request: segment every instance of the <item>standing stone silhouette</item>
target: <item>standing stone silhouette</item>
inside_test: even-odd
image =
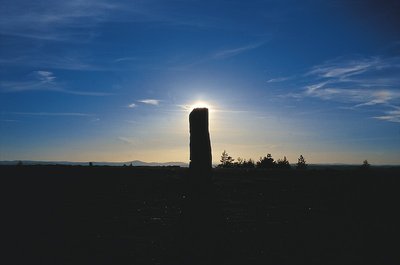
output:
[[[221,264],[217,259],[223,256],[221,253],[222,240],[221,231],[223,231],[223,222],[222,211],[219,207],[212,178],[212,163],[211,144],[209,130],[209,113],[207,108],[194,108],[189,115],[190,131],[190,159],[187,196],[183,204],[181,219],[183,240],[182,242],[183,246],[184,259],[183,264],[197,264],[201,265],[214,264]]]
[[[210,140],[208,118],[209,117],[207,108],[196,108],[192,110],[189,116],[190,130],[190,168],[192,173],[201,174],[206,174],[211,171],[212,165],[211,143]],[[206,177],[206,175],[203,176]]]

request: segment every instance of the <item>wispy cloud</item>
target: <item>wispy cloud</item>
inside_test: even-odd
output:
[[[272,78],[268,80],[267,79],[267,83],[272,83],[283,82],[291,79],[294,77],[290,77],[290,76],[288,77],[284,77]]]
[[[236,26],[238,22],[226,17],[215,15],[208,15],[192,7],[193,3],[183,3],[186,1],[177,1],[176,5],[157,0],[134,0],[130,1],[122,0],[100,0],[38,1],[3,0],[0,10],[0,36],[6,36],[5,40],[10,42],[4,47],[12,47],[29,42],[28,50],[23,48],[17,51],[12,48],[8,48],[12,53],[3,52],[0,59],[0,63],[6,64],[10,66],[22,66],[26,67],[86,71],[127,71],[128,64],[132,69],[143,68],[155,68],[152,58],[148,64],[141,62],[152,56],[130,54],[124,55],[115,55],[115,60],[99,56],[94,56],[96,50],[80,49],[83,41],[85,46],[93,41],[101,41],[102,34],[107,34],[103,27],[107,22],[128,23],[149,23],[153,26],[173,28],[177,27],[208,28],[227,28],[244,31],[254,27],[244,27],[240,29]],[[205,57],[213,57],[208,60],[228,58],[258,47],[264,44],[264,41],[247,45],[208,53]],[[47,49],[49,45],[63,45],[64,42],[73,42],[74,47],[70,49]],[[178,71],[187,70],[187,67],[168,67]],[[202,5],[201,1],[194,0]],[[187,8],[187,12],[181,11]],[[119,53],[115,50],[114,55]]]
[[[78,71],[104,71],[111,70],[115,69],[110,67],[104,66],[100,66],[95,62],[93,60],[89,61],[85,58],[80,57],[75,55],[51,54],[52,53],[47,54],[44,52],[39,52],[21,51],[18,57],[13,56],[9,57],[4,56],[3,58],[0,58],[0,62],[4,65],[13,66],[21,66],[21,65],[34,68],[40,67],[44,68],[55,69],[69,70]]]
[[[151,105],[159,105],[161,101],[162,100],[154,99],[141,99],[143,100],[138,100],[138,102]]]
[[[363,58],[356,60],[335,60],[315,67],[305,75],[311,79],[309,86],[305,86],[304,95],[309,96],[318,97],[323,99],[336,100],[347,102],[355,102],[357,107],[381,104],[390,104],[394,101],[400,99],[400,92],[399,88],[400,80],[400,57],[389,58],[373,57],[368,58]]]
[[[355,60],[343,62],[339,61],[328,62],[328,63],[314,67],[314,69],[309,72],[308,75],[316,75],[323,78],[340,78],[338,79],[343,80],[346,78],[354,75],[358,75],[376,67],[381,63],[378,58],[369,58],[367,59]]]
[[[198,58],[189,63],[187,63],[177,66],[169,69],[171,69],[179,71],[185,71],[192,67],[203,64],[213,61],[220,60],[236,56],[251,50],[259,47],[265,44],[268,41],[261,41],[263,42],[259,42],[231,49],[219,50],[216,49],[207,54],[206,54],[200,58]]]
[[[87,96],[105,96],[112,95],[111,93],[90,91],[83,91],[67,89],[62,85],[56,82],[56,77],[53,72],[42,70],[31,72],[28,76],[29,80],[23,81],[4,81],[0,82],[0,92],[7,93],[30,91],[48,91],[59,92],[69,94]]]
[[[128,108],[135,108],[137,105],[134,103],[132,103],[128,105]]]
[[[353,109],[364,107],[381,106],[380,109],[385,115],[374,117],[378,119],[390,121],[398,121],[398,110],[393,110],[400,99],[400,57],[383,58],[383,57],[377,56],[348,60],[342,58],[330,61],[314,67],[304,75],[304,79],[308,79],[309,84],[305,86],[303,92],[295,95],[302,97],[313,97],[321,99],[353,104]]]
[[[396,100],[400,98],[400,91],[386,90],[382,89],[384,90],[374,91],[369,91],[368,95],[370,98],[364,101],[366,102],[358,104],[354,107],[368,106],[371,106],[379,104],[390,104],[391,101]]]
[[[399,122],[399,108],[398,106],[400,98],[400,57],[384,57],[377,56],[373,57],[361,57],[354,59],[339,58],[316,66],[301,76],[299,76],[301,82],[307,83],[301,91],[287,94],[281,96],[299,99],[310,97],[317,98],[322,100],[340,102],[346,104],[344,108],[354,110],[364,107],[374,107],[374,111],[383,113],[384,114],[372,117],[377,119],[395,122]]]
[[[70,112],[2,112],[5,114],[17,115],[28,116],[71,116],[86,117],[90,117],[95,115],[93,114],[84,113]]]
[[[115,21],[119,22],[124,21],[147,23],[145,22],[158,23],[163,25],[202,28],[226,28],[230,21],[226,21],[222,24],[222,19],[218,17],[199,16],[197,10],[184,14],[169,4],[156,0],[146,0],[148,1],[134,0],[129,1],[121,0],[87,0],[51,1],[37,1],[3,0],[0,12],[0,34],[39,40],[79,42],[91,40],[100,34],[96,29],[96,27],[107,21]]]
[[[373,118],[386,121],[395,122],[400,123],[400,108],[396,108],[396,110],[386,111],[385,114],[386,115],[378,116],[373,117]]]
[[[360,89],[358,88],[350,89],[327,87],[323,89],[319,89],[312,91],[308,89],[301,96],[310,96],[319,98],[325,100],[330,100],[337,101],[345,103],[353,103],[355,108],[364,106],[385,105],[391,105],[391,102],[395,101],[400,99],[400,91],[391,90],[385,89],[373,90],[375,89]]]
[[[142,100],[137,100],[136,102],[148,105],[158,106],[160,104],[161,100],[155,99],[140,99]],[[126,106],[127,108],[131,108],[131,109],[139,107],[140,106],[136,103],[131,103]]]
[[[256,43],[248,45],[235,48],[231,49],[221,50],[214,54],[213,58],[218,59],[222,59],[232,57],[238,55],[247,51],[255,49],[265,44],[267,42],[260,42]]]
[[[306,89],[305,93],[309,95],[311,95],[321,88],[322,88],[328,84],[330,82],[328,81],[324,81],[322,82],[321,82],[309,85],[306,86]]]
[[[135,145],[135,142],[132,140],[126,137],[117,137],[117,140],[122,142],[126,144],[133,145]]]
[[[35,1],[31,2],[19,1],[6,1],[7,3],[3,3],[0,13],[0,34],[7,35],[16,36],[34,39],[58,41],[76,41],[89,38],[91,37],[91,28],[101,22],[107,19],[109,12],[118,9],[118,5],[108,2],[100,0],[90,0],[84,1],[80,0],[62,1]]]
[[[105,96],[110,96],[115,94],[111,93],[105,92],[100,92],[82,91],[78,91],[72,90],[62,89],[57,91],[61,92],[74,95],[87,96],[96,96],[100,97]]]
[[[134,61],[138,59],[135,57],[120,57],[122,58],[118,58],[113,61],[116,63],[130,61]]]
[[[40,80],[44,83],[52,83],[56,78],[52,72],[48,71],[38,70],[40,71],[33,72],[38,75],[39,80]]]

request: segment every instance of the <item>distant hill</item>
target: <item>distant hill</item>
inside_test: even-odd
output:
[[[95,166],[130,166],[132,163],[132,166],[156,167],[165,166],[170,166],[189,167],[189,163],[179,162],[145,162],[138,160],[122,162],[91,162]],[[0,165],[17,165],[20,161],[24,165],[60,165],[83,166],[88,166],[90,161],[86,162],[55,161],[45,161],[23,160],[14,160],[10,161],[0,161]],[[308,169],[311,170],[332,169],[335,170],[346,170],[359,168],[361,164],[360,165],[348,164],[333,163],[331,164],[308,164]],[[371,165],[371,168],[399,168],[400,165]],[[293,170],[296,166],[296,164],[291,164]],[[214,169],[219,164],[213,164]]]
[[[102,166],[124,166],[124,165],[128,166],[132,164],[132,166],[173,166],[188,167],[188,164],[183,162],[145,162],[138,160],[122,162],[93,162],[92,161],[93,165]],[[89,161],[87,162],[81,162],[59,161],[44,161],[22,160],[15,160],[13,161],[0,161],[0,165],[17,165],[20,161],[24,165],[80,165],[85,166],[89,165]]]

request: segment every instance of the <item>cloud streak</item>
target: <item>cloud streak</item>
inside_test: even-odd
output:
[[[52,72],[48,71],[39,70],[34,73],[37,74],[39,79],[40,80],[44,83],[52,83],[56,78]]]
[[[56,77],[53,72],[42,70],[32,72],[28,75],[31,80],[25,81],[6,81],[0,82],[0,92],[5,93],[12,93],[30,91],[47,91],[58,92],[75,95],[88,96],[107,96],[112,95],[111,93],[101,92],[72,90],[64,88],[63,86],[56,82]]]
[[[91,117],[95,115],[93,114],[84,113],[70,112],[4,112],[2,113],[14,115],[29,116],[67,116],[86,117]]]
[[[267,83],[273,83],[284,82],[288,80],[293,79],[293,77],[280,77],[276,78],[272,78],[268,80],[267,79]]]
[[[96,62],[92,61],[88,62],[87,59],[80,58],[79,56],[62,55],[58,54],[57,55],[47,54],[44,52],[37,52],[33,53],[28,51],[20,51],[18,57],[8,57],[0,58],[0,63],[11,66],[25,66],[35,68],[42,67],[40,68],[60,69],[64,70],[83,71],[103,71],[116,70],[114,68],[103,66],[96,65]]]
[[[400,108],[395,107],[397,108],[395,110],[387,111],[386,110],[385,115],[377,116],[373,117],[373,118],[386,121],[395,122],[400,123]]]
[[[260,42],[258,43],[252,44],[236,48],[232,49],[230,49],[222,50],[214,54],[213,58],[218,59],[223,59],[235,56],[240,54],[257,48],[265,44],[265,42]]]
[[[38,1],[28,2],[19,0],[11,1],[11,0],[4,2],[0,14],[0,34],[41,40],[60,41],[75,41],[90,38],[94,35],[90,34],[92,28],[108,18],[109,13],[119,8],[119,6],[110,2],[93,0],[81,1],[82,0],[60,1]]]
[[[143,100],[138,100],[138,102],[145,104],[152,105],[156,106],[160,104],[161,100],[155,99],[141,99]]]
[[[314,69],[309,72],[308,75],[316,75],[320,77],[327,78],[338,78],[341,80],[346,80],[344,79],[353,75],[357,75],[361,74],[378,66],[379,62],[378,58],[370,58],[368,59],[356,60],[344,62],[333,62],[318,66],[314,67]]]
[[[3,0],[0,12],[0,35],[27,38],[37,40],[64,42],[86,42],[98,36],[99,32],[96,31],[96,27],[105,22],[111,21],[118,22],[123,22],[158,23],[163,25],[202,28],[224,28],[228,25],[227,20],[224,24],[219,17],[198,16],[198,10],[193,10],[185,15],[173,8],[168,4],[155,0],[149,0],[145,1],[135,0],[128,1],[122,0],[89,0],[47,1]]]
[[[132,61],[136,61],[137,59],[137,57],[120,57],[122,58],[118,58],[113,61],[115,63],[123,62]]]
[[[311,83],[305,87],[304,95],[326,99],[357,103],[356,107],[377,105],[378,104],[390,104],[399,99],[400,95],[399,85],[400,83],[400,57],[389,58],[372,57],[368,58],[363,58],[356,60],[335,60],[315,67],[305,75],[311,78]]]
[[[117,137],[117,140],[124,143],[124,144],[135,145],[135,142],[128,138],[124,137]]]
[[[353,109],[364,107],[373,107],[373,105],[386,115],[376,116],[372,118],[388,121],[399,122],[398,108],[396,105],[400,100],[400,57],[385,58],[377,56],[348,60],[342,59],[336,59],[314,67],[302,77],[310,84],[305,86],[303,92],[295,95],[300,98],[310,97],[339,102],[353,104]]]

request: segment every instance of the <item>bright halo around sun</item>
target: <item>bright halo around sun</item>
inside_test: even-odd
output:
[[[196,108],[206,108],[210,111],[212,110],[212,106],[208,103],[203,101],[198,101],[194,103],[190,106],[190,110],[192,110]]]

